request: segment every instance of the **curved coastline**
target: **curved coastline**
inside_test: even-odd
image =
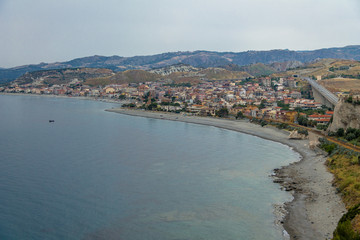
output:
[[[292,202],[285,203],[286,216],[282,222],[284,228],[290,236],[290,239],[305,239],[309,240],[316,239],[331,239],[335,229],[339,220],[346,210],[340,196],[336,192],[336,188],[332,185],[333,179],[333,175],[328,172],[325,165],[326,157],[319,151],[310,150],[308,140],[289,140],[287,132],[273,127],[263,127],[250,123],[245,120],[231,120],[215,118],[191,116],[186,116],[179,114],[146,111],[140,110],[132,110],[120,108],[106,110],[106,111],[134,116],[177,121],[212,126],[248,134],[284,144],[290,147],[301,155],[301,160],[290,164],[279,169],[275,169],[275,174],[274,181],[280,184],[282,189],[286,191],[291,191],[294,197]]]

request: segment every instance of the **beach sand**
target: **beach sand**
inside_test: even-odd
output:
[[[289,146],[299,153],[302,157],[301,161],[293,163],[280,169],[275,169],[275,174],[274,181],[279,183],[282,190],[292,192],[294,197],[293,201],[285,204],[285,209],[287,213],[284,220],[282,221],[284,229],[289,233],[291,239],[302,239],[306,240],[331,239],[334,231],[340,218],[346,211],[345,207],[340,196],[333,185],[333,175],[328,172],[325,165],[326,157],[320,149],[311,150],[309,147],[309,140],[288,140],[289,133],[285,131],[269,126],[262,127],[251,123],[246,120],[230,120],[217,118],[190,116],[186,116],[179,114],[146,111],[142,110],[114,109],[110,109],[106,111],[135,116],[185,122],[213,126],[249,134],[273,141],[279,142]]]

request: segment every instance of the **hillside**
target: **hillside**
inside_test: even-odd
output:
[[[233,79],[243,79],[252,76],[245,72],[239,72],[224,70],[226,69],[217,68],[197,69],[192,67],[184,68],[184,66],[170,67],[155,70],[159,73],[154,73],[154,71],[134,70],[127,70],[123,72],[119,72],[111,76],[96,78],[87,79],[84,83],[92,86],[112,84],[133,83],[155,81],[161,80],[177,84],[182,83],[186,83],[195,84],[206,80],[217,81]],[[169,69],[172,69],[170,74]]]
[[[29,65],[6,69],[0,69],[0,84],[14,80],[25,73],[40,70],[71,68],[105,68],[110,69],[116,72],[134,69],[146,70],[168,66],[180,63],[187,64],[197,68],[217,67],[232,64],[243,66],[258,63],[269,64],[277,62],[296,61],[304,63],[313,61],[317,59],[330,58],[360,60],[360,45],[356,46],[349,46],[341,48],[331,48],[309,51],[274,50],[264,51],[228,52],[215,52],[205,51],[183,52],[173,52],[147,56],[124,57],[116,56],[107,57],[103,56],[95,56],[80,58],[65,62],[51,63],[43,63],[35,65]]]
[[[170,67],[160,68],[153,71],[137,70],[128,70],[121,72],[115,72],[110,69],[91,68],[62,69],[37,71],[24,74],[13,82],[20,85],[25,84],[31,84],[34,86],[50,86],[56,84],[66,84],[80,82],[92,86],[102,86],[112,84],[135,83],[157,81],[162,80],[171,83],[188,83],[193,84],[208,80],[216,81],[217,80],[244,79],[252,76],[245,72],[231,71],[220,68],[209,68],[205,69],[192,67],[187,65],[175,65]]]
[[[329,59],[321,59],[316,61],[309,63],[301,67],[287,71],[272,74],[272,77],[284,77],[294,75],[298,75],[316,78],[320,78],[319,83],[324,86],[328,89],[333,92],[345,92],[360,93],[360,62],[353,60]]]
[[[225,69],[219,68],[209,68],[199,71],[199,73],[204,75],[204,79],[209,80],[215,81],[217,80],[244,79],[251,76],[249,73],[240,71],[230,71]]]
[[[199,69],[187,64],[183,64],[179,63],[181,64],[177,64],[164,67],[160,68],[156,68],[151,70],[149,70],[149,72],[159,74],[165,76],[173,74],[171,73],[186,72],[195,72],[199,71]]]
[[[96,86],[103,85],[101,86],[112,84],[134,83],[146,82],[153,81],[157,81],[161,79],[161,75],[156,74],[152,73],[142,70],[127,70],[123,72],[118,72],[110,76],[92,78],[86,79],[85,84],[92,86]]]
[[[67,84],[71,82],[79,81],[82,82],[89,78],[93,78],[110,76],[114,74],[112,70],[106,69],[84,68],[80,68],[76,69],[67,69],[47,70],[37,71],[25,74],[20,77],[14,81],[14,83],[21,84],[27,84],[31,83],[34,85],[48,85],[50,86],[56,84]]]

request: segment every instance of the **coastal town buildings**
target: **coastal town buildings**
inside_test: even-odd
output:
[[[226,108],[231,116],[236,116],[240,111],[245,117],[276,120],[286,122],[296,122],[299,115],[298,109],[307,110],[322,110],[323,106],[311,99],[304,98],[295,78],[291,77],[287,78],[272,79],[269,77],[263,77],[258,79],[233,80],[217,81],[208,81],[195,84],[170,84],[166,81],[135,83],[114,84],[96,87],[84,85],[80,82],[59,85],[45,86],[34,84],[29,84],[19,85],[15,84],[0,88],[0,92],[11,93],[37,94],[54,95],[61,95],[77,97],[90,97],[98,99],[127,100],[125,101],[132,103],[132,106],[154,110],[176,112],[186,112],[189,114],[207,116],[215,116],[217,111],[221,109]],[[308,116],[309,120],[312,120],[320,124],[326,124],[330,121],[332,113],[324,114],[313,114]]]

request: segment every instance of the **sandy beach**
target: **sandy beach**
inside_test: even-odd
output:
[[[246,120],[231,120],[207,117],[187,116],[179,114],[122,109],[108,109],[107,111],[135,116],[177,121],[213,126],[249,134],[273,141],[279,142],[291,147],[302,156],[301,161],[296,162],[278,169],[274,170],[275,174],[274,179],[284,191],[290,191],[294,197],[293,201],[285,204],[286,216],[281,222],[286,232],[290,235],[290,239],[302,239],[306,240],[319,239],[331,239],[338,222],[341,217],[346,211],[345,207],[339,194],[336,194],[336,188],[332,186],[333,180],[333,175],[328,172],[325,165],[326,157],[319,149],[311,150],[309,147],[309,140],[288,140],[289,133],[285,131],[269,126],[262,127],[258,125],[250,123]]]

